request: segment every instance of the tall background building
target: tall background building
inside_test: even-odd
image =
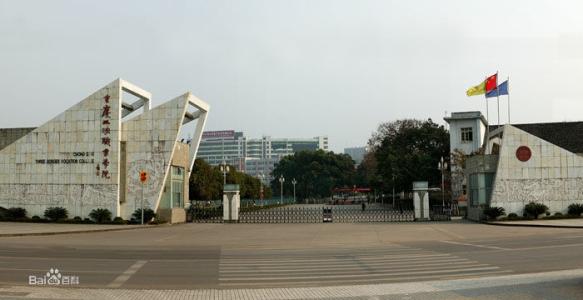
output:
[[[252,176],[258,177],[263,174],[264,178],[263,180],[266,184],[272,179],[271,174],[275,165],[279,162],[282,157],[304,150],[328,150],[328,136],[320,136],[312,138],[273,138],[269,136],[254,139],[245,137],[243,133],[232,130],[224,130],[222,131],[208,131],[203,133],[202,139],[197,157],[203,159],[211,165],[215,166],[224,162]]]
[[[367,147],[352,147],[348,148],[344,148],[344,154],[345,154],[349,155],[354,161],[356,166],[357,165],[358,165],[363,161],[364,157],[368,150]]]

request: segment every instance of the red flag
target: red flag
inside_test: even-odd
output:
[[[486,93],[487,93],[497,88],[497,73],[495,74],[490,76],[485,80],[486,84],[485,85]]]

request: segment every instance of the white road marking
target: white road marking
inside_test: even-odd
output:
[[[128,280],[141,268],[148,262],[140,259],[139,261],[137,261],[125,271],[121,274],[115,279],[106,287],[110,288],[118,288]]]
[[[241,270],[256,269],[299,269],[322,268],[331,268],[335,267],[340,268],[354,266],[370,265],[371,266],[394,266],[396,267],[405,265],[410,267],[419,266],[424,266],[430,264],[444,264],[469,261],[468,259],[453,257],[441,257],[437,259],[432,259],[397,261],[381,261],[375,262],[354,260],[346,261],[340,261],[335,263],[323,264],[299,265],[280,265],[275,263],[271,265],[256,266],[252,265],[220,265],[221,269],[230,270],[236,270],[243,269]]]
[[[257,277],[226,278],[219,278],[220,281],[255,281],[264,280],[266,281],[281,280],[313,279],[334,278],[343,278],[366,277],[382,277],[391,276],[412,275],[452,273],[473,271],[489,271],[498,269],[500,267],[492,266],[490,267],[462,268],[458,268],[443,270],[430,270],[420,271],[406,272],[374,273],[364,274],[342,275],[333,275],[311,276],[299,276],[277,277],[278,278],[271,277],[267,278]]]
[[[351,266],[326,266],[318,268],[306,268],[292,269],[272,268],[248,269],[250,268],[238,269],[227,269],[221,268],[220,273],[249,273],[253,272],[264,273],[282,273],[305,272],[330,271],[359,270],[365,271],[368,268],[378,270],[403,270],[426,269],[428,266],[436,268],[446,266],[457,266],[462,265],[467,266],[471,265],[476,266],[484,266],[486,265],[467,260],[465,261],[451,261],[435,263],[429,263],[415,266],[405,265],[392,265],[388,264],[382,265],[375,265],[359,266],[358,264],[354,264]]]
[[[453,244],[457,245],[470,246],[474,247],[490,249],[497,250],[511,250],[513,249],[499,247],[495,246],[482,245],[478,244],[465,243],[450,241],[440,241],[443,243]]]
[[[372,258],[350,257],[344,257],[332,259],[320,259],[298,260],[284,259],[267,262],[265,261],[257,261],[253,259],[244,259],[239,261],[227,260],[221,260],[221,265],[249,265],[253,266],[264,265],[271,265],[275,264],[280,265],[297,265],[306,264],[310,265],[315,264],[323,264],[344,261],[352,261],[357,258],[360,261],[398,261],[415,260],[433,258],[437,258],[452,257],[452,254],[442,254],[405,255],[385,256],[380,256]]]
[[[454,274],[440,274],[416,276],[385,277],[376,279],[366,278],[333,279],[336,287],[343,287],[336,284],[348,283],[352,286],[360,282],[369,284],[378,285],[387,284],[393,282],[401,282],[398,284],[408,284],[416,282],[420,282],[437,278],[443,280],[453,280],[478,278],[490,275],[500,275],[514,272],[511,270],[497,270],[493,271],[488,271],[476,273],[465,273],[461,272]],[[275,286],[280,287],[282,282],[266,282],[262,281],[258,282],[231,282],[226,281],[220,282],[220,286],[233,288],[236,287],[243,287],[258,286],[262,287]],[[311,280],[309,281],[293,281],[287,282],[288,284],[299,285],[307,285],[322,284],[327,281],[315,281]]]

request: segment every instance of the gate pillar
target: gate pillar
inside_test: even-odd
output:
[[[414,181],[413,184],[414,204],[415,220],[429,220],[429,190],[427,181]]]
[[[225,223],[237,223],[239,220],[240,196],[239,189],[239,185],[235,184],[224,184],[223,199],[223,219]]]

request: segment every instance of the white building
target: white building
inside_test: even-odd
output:
[[[150,93],[126,81],[119,79],[107,85],[39,127],[31,130],[5,130],[22,136],[12,138],[9,144],[0,150],[0,207],[24,207],[30,216],[42,216],[47,207],[63,207],[68,210],[70,217],[77,216],[84,218],[95,208],[104,208],[110,210],[114,216],[130,219],[133,212],[141,206],[142,198],[146,207],[155,210],[165,219],[172,222],[185,221],[184,205],[188,192],[188,180],[209,110],[209,105],[187,92],[152,109]],[[184,124],[197,120],[191,145],[177,142]],[[142,170],[148,173],[148,180],[144,183],[139,182],[139,174]],[[130,103],[126,99],[138,99]]]
[[[485,207],[503,207],[509,213],[523,214],[524,206],[530,202],[542,203],[549,207],[551,213],[559,212],[565,214],[569,205],[575,203],[583,203],[583,122],[561,122],[555,123],[516,124],[500,126],[490,126],[488,144],[481,147],[480,154],[469,155],[465,161],[464,175],[467,183],[468,207],[468,218],[476,220],[483,218],[482,212]],[[455,139],[457,135],[461,135],[460,128],[450,130],[451,140]],[[455,123],[450,121],[450,127],[460,127]],[[458,146],[452,143],[452,151]]]
[[[300,151],[306,150],[311,151],[320,149],[324,150],[328,150],[328,137],[324,136],[320,136],[312,138],[273,138],[269,136],[254,139],[245,137],[243,133],[232,130],[225,130],[221,131],[208,131],[203,133],[198,156],[211,165],[216,166],[224,162],[252,176],[258,177],[264,174],[264,182],[267,183],[272,179],[271,174],[275,165],[279,162],[282,157],[293,154]]]
[[[456,159],[456,154],[459,153],[466,156],[476,153],[482,148],[488,124],[486,118],[478,111],[472,111],[468,112],[453,112],[450,117],[443,118],[449,124],[450,140],[450,148],[452,153],[450,161],[452,200],[457,203],[460,207],[467,207],[467,185],[463,171],[463,167],[459,165],[458,159]]]

